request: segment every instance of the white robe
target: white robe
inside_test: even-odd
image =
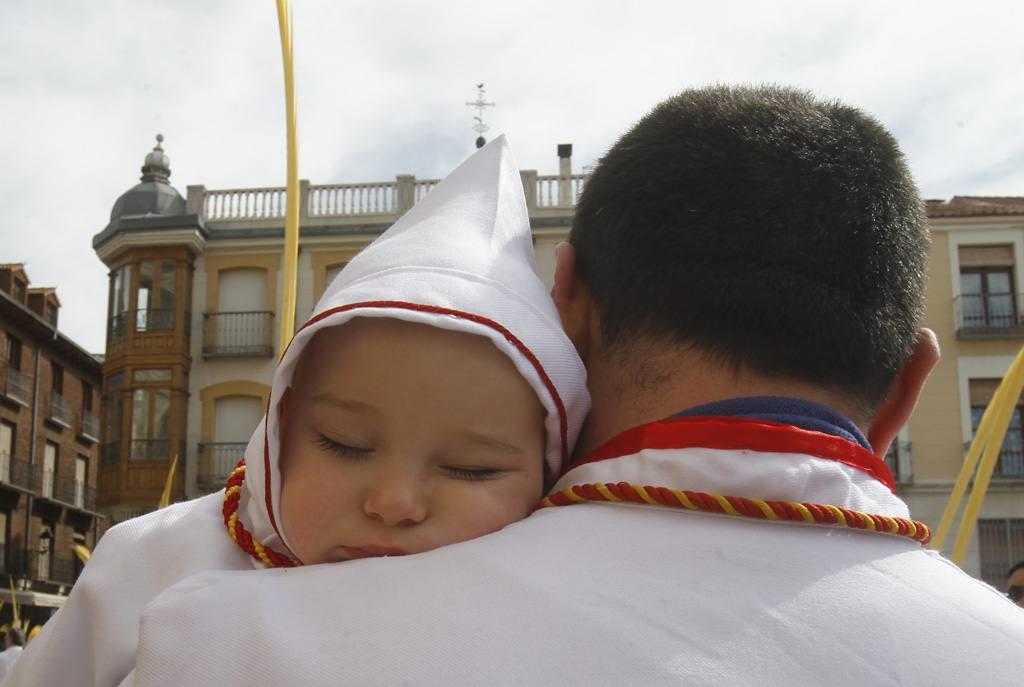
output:
[[[430,685],[812,685],[1020,685],[1024,650],[1024,614],[994,589],[970,577],[940,555],[907,538],[834,527],[766,521],[640,505],[593,502],[544,510],[493,535],[415,556],[358,561],[290,570],[198,575],[163,593],[144,612],[135,685],[141,687],[184,685]],[[773,450],[709,449],[679,441],[576,467],[555,488],[583,482],[630,482],[740,496],[823,503],[897,517],[907,516],[905,504],[877,479],[854,465],[818,457],[839,445],[829,436],[816,448],[801,440],[801,454],[780,449],[802,430],[774,430]]]

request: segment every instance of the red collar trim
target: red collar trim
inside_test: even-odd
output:
[[[452,316],[484,325],[498,332],[522,354],[533,366],[556,407],[559,420],[561,463],[566,466],[569,460],[567,411],[557,389],[538,358],[526,345],[504,326],[494,320],[471,313],[443,307],[400,301],[381,300],[352,303],[326,310],[307,320],[295,334],[336,313],[365,308],[380,308],[406,310]],[[284,541],[276,521],[272,501],[271,471],[268,430],[270,408],[268,404],[264,438],[265,503],[271,524],[280,539]]]
[[[805,454],[838,462],[865,472],[894,491],[895,485],[892,473],[883,460],[860,445],[832,435],[768,421],[722,416],[687,416],[645,424],[626,430],[575,463],[569,469],[586,464],[631,455],[646,449],[671,449],[699,447],[713,449]]]

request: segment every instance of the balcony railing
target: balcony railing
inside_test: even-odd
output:
[[[1022,294],[1006,293],[962,294],[955,299],[955,312],[957,333],[962,336],[991,336],[1024,334],[1024,321],[1021,317],[1019,305],[1022,301]]]
[[[98,416],[87,410],[83,409],[80,413],[79,418],[78,435],[94,443],[99,441],[100,437],[100,424]]]
[[[419,179],[409,175],[401,175],[394,180],[362,183],[314,185],[302,182],[300,218],[350,218],[365,217],[370,220],[401,215],[416,203],[422,200],[437,183],[437,179]],[[208,223],[279,220],[284,218],[286,210],[285,187],[236,189],[208,189],[197,187],[198,194],[193,202],[191,188],[189,201]],[[522,174],[529,210],[572,209],[577,203],[586,181],[585,174],[538,176],[535,171],[524,170]]]
[[[42,469],[41,474],[40,487],[39,492],[40,496],[47,498],[55,498],[54,490],[55,478],[55,473],[53,469]]]
[[[1009,450],[1004,447],[1000,454],[1000,458],[993,475],[994,477],[998,477],[1012,479],[1024,479],[1024,451],[1018,450]]]
[[[33,482],[31,475],[31,470],[27,461],[17,459],[5,453],[0,453],[0,482],[17,486],[26,489],[31,489]]]
[[[64,584],[73,584],[75,580],[74,573],[74,564],[71,559],[59,558],[55,558],[52,563],[52,566],[50,570],[49,581]]]
[[[28,377],[19,371],[8,365],[4,365],[0,374],[0,389],[5,397],[24,406],[28,406],[31,396],[31,383]]]
[[[141,333],[174,331],[177,321],[175,308],[167,309],[146,309],[121,312],[111,317],[108,322],[108,334],[111,339],[120,338],[126,334],[128,323],[134,321],[134,330]],[[184,315],[184,323],[186,336],[190,335],[190,320],[189,313],[187,310]]]
[[[73,420],[73,410],[70,402],[60,394],[54,391],[49,391],[46,396],[46,419],[65,428],[71,428]]]
[[[57,477],[55,480],[53,497],[57,500],[80,509],[95,510],[95,489],[90,487],[83,481]]]
[[[52,574],[52,563],[50,555],[47,553],[43,553],[34,556],[35,561],[33,578],[40,580],[51,580]]]
[[[135,330],[138,332],[161,331],[173,330],[175,327],[175,309],[172,308],[168,309],[153,309],[137,310],[135,314]]]
[[[166,439],[131,439],[129,461],[165,461],[170,459],[171,442]]]
[[[108,337],[112,339],[121,337],[125,334],[126,324],[130,313],[127,311],[123,311],[112,316],[109,321],[108,328]]]
[[[243,442],[218,442],[216,443],[202,443],[198,445],[199,461],[197,479],[197,486],[204,491],[215,491],[222,488],[229,474],[243,456],[247,444]]]
[[[203,357],[216,357],[273,356],[274,313],[269,311],[252,311],[248,312],[224,312],[204,313]]]

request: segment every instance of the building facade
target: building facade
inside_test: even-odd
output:
[[[159,145],[147,157],[141,183],[116,201],[109,225],[94,240],[94,249],[111,270],[108,346],[104,374],[105,431],[100,504],[116,521],[152,508],[164,487],[169,458],[179,454],[185,461],[174,488],[179,499],[218,490],[241,454],[265,407],[277,356],[285,193],[283,187],[215,190],[189,185],[184,198],[169,184],[169,161]],[[945,354],[915,414],[887,458],[898,476],[898,491],[910,502],[915,516],[936,527],[981,410],[1024,338],[1016,265],[1024,262],[1024,199],[961,198],[928,204],[932,241],[926,324],[938,333]],[[337,271],[438,183],[405,175],[386,182],[320,185],[301,182],[296,325],[300,325]],[[965,568],[997,584],[998,571],[1014,556],[1024,557],[1024,444],[1019,414],[1012,428]],[[571,173],[571,145],[558,146],[559,174],[541,177],[533,170],[521,171],[540,274],[549,284],[554,270],[554,245],[567,237],[584,175]]]
[[[101,366],[99,361],[57,330],[60,302],[53,288],[31,288],[22,264],[0,265],[0,439],[0,569],[13,585],[22,616],[34,625],[45,621],[63,601],[82,568],[84,554],[91,550],[97,538],[102,517],[96,510],[96,489],[99,459]],[[7,593],[2,594],[6,604],[0,615],[7,623],[13,618]]]
[[[918,407],[890,457],[898,478],[898,492],[908,501],[915,516],[936,528],[981,415],[1024,341],[1024,318],[1020,266],[1024,266],[1024,198],[958,196],[946,202],[928,201],[931,242],[925,324],[936,332],[943,357],[928,381]],[[1007,569],[1015,562],[1024,559],[1024,438],[1021,419],[1024,406],[1016,407],[963,568],[1001,589],[1005,586]],[[945,546],[952,547],[952,534]]]

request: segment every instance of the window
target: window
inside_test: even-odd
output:
[[[171,395],[169,389],[154,389],[145,388],[134,390],[132,396],[132,441],[131,460],[168,460],[170,445],[170,425]]]
[[[1014,266],[1012,245],[984,246],[964,245],[959,247],[961,309],[960,307],[961,325],[965,328],[1003,328],[1017,326],[1017,297],[1014,291],[1013,274]]]
[[[136,304],[136,331],[148,331],[173,329],[175,325],[175,263],[171,259],[161,261],[145,261],[140,263]]]
[[[56,326],[57,322],[57,308],[55,304],[48,300],[44,301],[44,317],[49,324]]]
[[[1024,409],[1018,398],[1018,405],[1014,408],[1003,443],[999,461],[993,473],[993,477],[1024,478],[1024,423],[1021,422]],[[1000,380],[996,379],[973,379],[968,381],[971,406],[971,420],[972,436],[976,433],[985,410],[993,396]]]
[[[85,497],[87,481],[88,467],[88,459],[80,455],[76,457],[75,470],[73,504],[79,508],[85,508]]]
[[[160,369],[137,369],[133,371],[132,379],[135,383],[166,382],[170,382],[172,377],[171,369],[167,368]]]
[[[24,305],[26,301],[27,282],[20,279],[15,278],[13,285],[13,295],[15,300]]]
[[[44,521],[41,525],[41,529],[38,541],[37,575],[37,579],[49,580],[51,576],[52,563],[56,525],[52,522]]]
[[[51,361],[51,388],[54,393],[63,395],[64,381],[64,370],[62,366]]]
[[[21,341],[7,333],[5,344],[5,357],[8,367],[15,370],[20,371],[21,367],[22,347]]]
[[[44,448],[44,454],[42,479],[40,495],[46,498],[53,498],[53,491],[58,453],[58,447],[55,443],[47,441]]]
[[[10,478],[11,462],[14,451],[16,428],[14,424],[4,421],[0,421],[0,481],[9,482]]]
[[[93,386],[85,381],[81,381],[82,397],[82,406],[83,410],[90,412],[93,410]]]
[[[106,382],[106,388],[109,390],[119,388],[125,385],[125,372],[121,370],[108,375]]]
[[[110,322],[109,327],[109,336],[116,337],[123,335],[125,320],[130,307],[130,299],[132,272],[132,265],[126,265],[111,273],[111,279],[109,309]]]
[[[124,393],[120,391],[114,391],[104,398],[103,417],[104,426],[102,439],[104,443],[103,452],[103,465],[116,465],[120,462],[121,448],[121,441],[124,423]]]
[[[1024,559],[1024,519],[978,519],[978,529],[982,579],[999,590],[1005,590],[1006,574],[1011,566]]]

